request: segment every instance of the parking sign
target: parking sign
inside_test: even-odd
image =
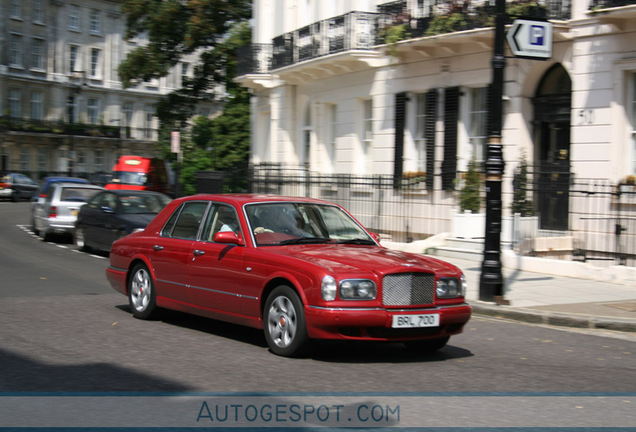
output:
[[[544,21],[524,20],[518,19],[513,22],[513,24],[506,36],[512,52],[515,56],[536,59],[549,59],[552,55],[552,23]]]

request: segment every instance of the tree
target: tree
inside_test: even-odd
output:
[[[525,154],[521,156],[521,160],[513,177],[513,186],[514,190],[513,195],[513,202],[511,208],[513,214],[519,214],[522,216],[534,216],[534,206],[532,200],[529,200],[527,196],[528,188],[528,164],[526,160]]]
[[[250,42],[251,34],[247,21],[251,16],[251,0],[124,0],[121,5],[127,21],[126,37],[131,38],[141,34],[147,35],[148,44],[134,48],[120,65],[118,71],[125,88],[137,81],[147,81],[165,76],[185,55],[196,55],[198,59],[191,78],[184,79],[181,88],[163,97],[157,105],[157,113],[160,123],[160,145],[165,159],[171,159],[170,146],[170,132],[176,128],[182,131],[183,165],[181,169],[181,180],[186,193],[193,192],[194,174],[197,170],[223,169],[239,163],[246,163],[249,155],[249,93],[233,80],[236,75],[236,54],[237,48]],[[225,90],[222,101],[235,117],[230,120],[241,128],[224,127],[228,113],[208,122],[200,119],[188,128],[197,103],[206,100],[212,100],[218,92],[212,92],[221,85]]]
[[[468,211],[478,214],[481,206],[481,174],[479,169],[479,165],[475,160],[471,160],[465,178],[465,183],[460,193],[460,212]]]

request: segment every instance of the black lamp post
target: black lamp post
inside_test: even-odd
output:
[[[498,303],[506,303],[503,297],[503,279],[501,267],[501,237],[502,215],[502,180],[504,169],[504,164],[501,137],[502,137],[502,107],[503,83],[505,63],[504,48],[506,11],[505,10],[505,0],[495,0],[496,15],[494,52],[492,62],[493,75],[492,80],[492,111],[489,124],[489,135],[487,144],[485,165],[486,183],[486,222],[484,251],[479,290],[479,299],[485,301],[494,301]]]

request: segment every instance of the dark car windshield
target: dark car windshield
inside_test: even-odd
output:
[[[159,213],[171,200],[168,196],[161,194],[149,194],[129,193],[131,194],[120,195],[122,213],[127,214],[145,214],[149,213],[154,214]]]
[[[362,244],[375,245],[375,241],[345,212],[337,206],[323,204],[282,202],[280,203],[266,203],[250,204],[246,206],[246,211],[251,230],[258,246],[301,244],[334,243]]]
[[[114,170],[111,182],[114,183],[118,183],[130,185],[137,185],[141,186],[146,184],[147,178],[146,174],[141,172],[115,171]]]

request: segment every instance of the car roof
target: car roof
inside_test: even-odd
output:
[[[155,191],[145,190],[123,189],[106,189],[103,191],[110,193],[112,193],[116,195],[128,195],[132,194],[141,195],[160,195],[169,196],[166,194],[161,192]]]
[[[279,202],[298,202],[334,205],[334,203],[318,199],[306,197],[297,197],[276,195],[258,194],[196,194],[177,199],[181,201],[204,200],[210,200],[229,203],[239,206],[252,203]]]
[[[94,189],[103,190],[104,188],[100,186],[88,183],[66,182],[54,182],[51,186],[57,188],[70,187],[79,188]]]
[[[83,183],[88,183],[90,182],[86,179],[75,177],[66,177],[50,176],[44,178],[44,182],[50,183],[51,182],[64,182]]]

